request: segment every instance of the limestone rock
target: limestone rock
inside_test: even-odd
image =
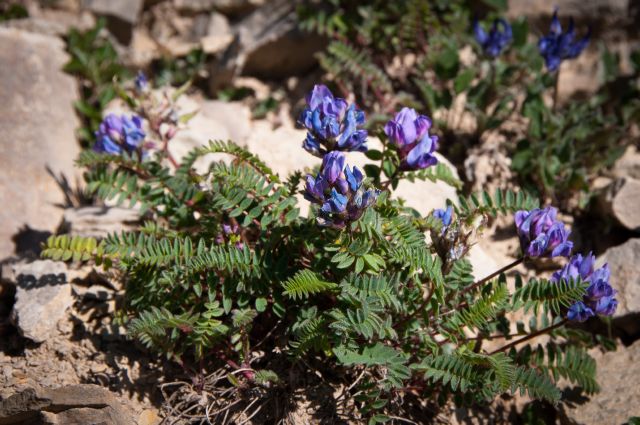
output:
[[[30,388],[9,397],[5,400],[0,401],[0,425],[31,423],[52,424],[78,424],[129,425],[135,423],[131,414],[118,400],[113,394],[106,389],[96,385],[84,384],[78,384],[52,389],[46,388]]]
[[[16,301],[10,318],[23,336],[40,344],[54,335],[58,321],[63,318],[67,309],[73,304],[73,298],[71,294],[71,286],[68,282],[67,269],[65,263],[48,260],[41,260],[30,263],[19,263],[3,267],[2,276],[4,280],[8,280],[16,285]]]
[[[213,11],[209,19],[207,35],[200,40],[204,52],[208,54],[214,54],[222,51],[227,48],[234,38],[227,18],[223,15]]]
[[[636,231],[640,231],[640,181],[632,178],[625,178],[614,183],[611,187],[612,189],[609,195],[610,209],[617,220],[625,227],[630,230]]]
[[[72,185],[75,181],[76,170],[73,163],[79,153],[79,149],[74,132],[79,123],[72,105],[77,98],[77,88],[74,79],[60,70],[68,59],[62,40],[13,29],[0,28],[0,105],[0,157],[5,159],[0,172],[0,203],[3,207],[0,212],[0,259],[13,253],[15,244],[19,250],[37,247],[59,224],[63,211],[56,205],[64,203],[64,195],[47,169],[57,177],[64,174]],[[12,236],[19,232],[19,236],[12,242]]]
[[[183,157],[196,147],[207,145],[210,140],[230,140],[242,146],[246,144],[247,139],[252,132],[251,113],[248,107],[239,102],[225,102],[216,100],[194,103],[195,109],[185,108],[185,111],[197,109],[197,113],[189,122],[187,126],[179,131],[169,145],[169,151],[178,160]],[[202,171],[214,156],[206,156],[195,163],[195,168]]]
[[[315,53],[324,47],[325,43],[323,38],[302,32],[298,27],[296,19],[295,4],[282,0],[276,0],[268,3],[256,10],[234,26],[233,30],[238,39],[226,50],[222,61],[216,63],[211,71],[210,85],[213,91],[228,83],[233,76],[241,74],[255,76],[270,79],[286,78],[292,75],[304,73],[313,67],[316,63]]]
[[[144,0],[84,0],[84,7],[98,16],[103,16],[107,18],[107,28],[122,44],[127,45],[131,42],[133,33],[133,28],[137,22],[144,4]]]
[[[38,9],[27,18],[10,20],[0,24],[0,26],[5,26],[24,30],[50,36],[64,36],[69,32],[71,28],[76,28],[82,30],[87,30],[95,25],[95,19],[89,12],[77,13],[64,10],[47,9]]]
[[[614,324],[622,329],[630,335],[634,335],[640,332],[640,323],[637,321],[640,316],[640,269],[637,264],[640,264],[640,238],[629,239],[625,244],[610,248],[597,260],[597,265],[602,266],[605,262],[609,265],[611,272],[610,282],[613,288],[618,291],[617,297],[619,304],[616,312],[614,316]]]
[[[73,208],[69,208],[64,211],[64,233],[76,236],[103,238],[109,234],[133,229],[133,225],[140,221],[140,215],[138,210],[116,207],[112,207],[88,206],[90,207]]]
[[[568,403],[562,403],[562,413],[572,423],[588,425],[619,424],[627,423],[628,419],[633,416],[640,416],[640,386],[636,384],[640,378],[640,370],[637,366],[640,361],[640,341],[636,341],[631,347],[620,347],[614,352],[609,352],[596,357],[597,365],[596,379],[601,388],[600,392],[592,396],[586,402]]]
[[[614,175],[619,178],[629,178],[640,179],[640,153],[635,146],[629,146],[624,153],[616,162],[613,169]]]

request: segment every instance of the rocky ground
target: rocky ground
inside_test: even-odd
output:
[[[172,154],[178,157],[211,139],[232,139],[262,157],[280,175],[317,164],[312,157],[290,155],[298,150],[305,133],[294,125],[296,102],[316,77],[313,54],[322,47],[322,40],[296,30],[291,2],[259,0],[184,0],[162,1],[124,0],[62,0],[55,2],[25,2],[30,17],[0,23],[0,155],[4,162],[0,170],[0,260],[0,424],[63,423],[157,424],[174,414],[163,407],[165,389],[183,377],[180,367],[153,356],[127,338],[116,317],[123,293],[118,281],[92,268],[38,260],[39,243],[55,232],[97,236],[128,228],[139,219],[137,211],[105,206],[83,206],[77,192],[81,173],[72,165],[80,150],[74,131],[80,125],[72,104],[80,98],[76,80],[60,69],[68,59],[62,37],[71,27],[90,28],[98,17],[107,17],[109,33],[130,68],[147,68],[162,56],[181,57],[197,46],[213,58],[203,70],[204,87],[192,91],[181,106],[186,111],[199,110],[187,129],[172,142]],[[640,413],[639,371],[640,349],[640,268],[640,153],[632,146],[600,183],[600,215],[608,218],[613,237],[591,241],[601,263],[609,263],[620,306],[607,332],[618,339],[616,352],[595,352],[602,391],[594,397],[563,406],[549,417],[560,423],[619,424]],[[474,188],[493,188],[509,175],[509,159],[502,154],[497,140],[487,140],[470,153],[464,164],[451,165]],[[493,222],[470,253],[476,274],[482,277],[513,260],[517,247],[511,221]],[[396,193],[425,215],[456,196],[454,189],[438,182],[403,183]],[[606,9],[608,22],[632,9],[631,2],[568,2],[589,16]],[[253,89],[254,100],[233,103],[210,99],[208,95],[227,82]],[[587,59],[577,62],[565,78],[576,82],[575,90],[583,90],[593,72]],[[490,421],[479,413],[458,410],[442,420],[454,423],[474,423]],[[255,102],[271,96],[281,100],[278,108],[259,119],[253,119]],[[513,414],[528,401],[507,401],[499,416],[506,422],[515,420]],[[290,416],[293,423],[310,422],[304,410],[315,403],[306,401]],[[514,1],[512,15],[524,6],[531,17],[540,12]],[[116,101],[109,108],[121,108]]]

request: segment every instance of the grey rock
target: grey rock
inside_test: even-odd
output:
[[[127,45],[131,42],[133,34],[133,29],[138,20],[144,4],[144,0],[84,0],[84,7],[98,16],[102,16],[107,18],[107,27],[112,34],[117,38],[120,43]]]
[[[209,11],[214,9],[226,15],[229,15],[237,17],[248,13],[265,3],[265,0],[174,0],[173,3],[176,9],[183,13],[197,13]]]
[[[224,14],[232,16],[238,16],[246,14],[256,9],[257,7],[267,3],[267,0],[212,0],[214,8]]]
[[[95,20],[90,13],[82,13],[80,14],[63,10],[44,9],[38,10],[36,14],[31,14],[28,18],[10,20],[0,24],[0,26],[15,28],[50,36],[65,36],[71,28],[76,28],[82,30],[86,30],[95,25]]]
[[[132,229],[135,224],[140,221],[140,215],[139,211],[132,209],[116,207],[111,207],[89,206],[91,207],[71,208],[65,209],[63,229],[65,233],[75,236],[91,237],[102,238],[111,233]]]
[[[2,273],[3,279],[8,280],[16,285],[16,301],[11,314],[11,319],[23,336],[40,344],[54,335],[58,321],[64,317],[67,310],[72,304],[71,286],[68,282],[65,263],[43,260],[29,263],[21,263],[4,266]]]
[[[198,110],[197,114],[190,120],[186,128],[178,132],[169,145],[169,151],[178,160],[182,158],[194,148],[208,144],[209,140],[231,140],[240,145],[245,145],[252,132],[251,112],[247,106],[239,102],[225,102],[217,101],[206,101],[199,103],[195,103],[191,106],[185,106],[182,110],[187,111]],[[220,156],[209,155],[198,160],[195,165],[196,169],[204,171],[213,157],[220,160]]]
[[[204,52],[208,54],[215,54],[227,48],[234,38],[227,18],[223,15],[214,11],[210,17],[207,31],[207,35],[200,40]]]
[[[629,146],[624,153],[616,162],[613,169],[614,176],[620,178],[626,178],[630,177],[636,179],[640,179],[640,153],[637,147],[633,146]]]
[[[640,269],[638,266],[640,263],[640,238],[629,239],[625,244],[610,248],[597,261],[598,266],[608,263],[611,273],[610,282],[613,288],[618,291],[617,297],[619,304],[616,312],[614,315],[614,324],[630,335],[637,335],[640,331],[640,323],[638,320],[640,317]]]
[[[622,178],[609,187],[611,188],[607,197],[611,211],[616,219],[625,227],[630,230],[636,231],[640,231],[640,181],[633,178]]]
[[[62,210],[56,205],[65,203],[64,194],[59,188],[54,178],[48,173],[47,168],[57,177],[64,175],[70,183],[74,183],[79,174],[73,164],[80,150],[74,133],[78,122],[72,103],[78,99],[75,79],[60,70],[69,59],[64,50],[64,43],[58,39],[15,29],[0,28],[0,117],[0,157],[6,158],[0,170],[0,206],[0,259],[10,255],[15,251],[37,251],[40,242],[56,229],[62,216]]]
[[[8,425],[28,423],[59,424],[84,424],[129,425],[135,423],[131,414],[126,407],[122,405],[112,393],[105,389],[96,385],[78,384],[53,389],[39,388],[30,388],[13,395],[4,400],[0,401],[0,425]]]
[[[295,3],[281,0],[277,0],[268,3],[253,12],[234,26],[233,31],[236,38],[224,54],[222,60],[216,63],[211,73],[210,86],[214,92],[229,82],[233,76],[241,74],[254,76],[269,79],[277,79],[303,73],[311,69],[316,63],[315,54],[325,46],[325,40],[321,37],[302,32],[298,27],[295,9]]]
[[[640,340],[628,347],[618,347],[617,351],[603,354],[596,353],[597,368],[596,379],[601,388],[600,392],[592,396],[586,402],[570,403],[561,403],[562,409],[561,411],[569,423],[589,425],[618,424],[626,423],[631,416],[640,416],[640,387],[637,383],[640,378],[640,370],[637,366],[640,361]]]

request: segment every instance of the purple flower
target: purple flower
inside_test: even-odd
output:
[[[515,217],[515,222],[523,254],[529,257],[546,257],[569,256],[574,244],[567,239],[570,233],[560,221],[556,220],[557,210],[551,206],[543,209],[534,209],[530,211],[521,210],[516,212]]]
[[[482,27],[477,20],[474,22],[473,29],[476,40],[480,45],[485,53],[486,54],[491,57],[497,57],[502,51],[512,40],[512,29],[509,23],[503,19],[496,19],[488,33]]]
[[[567,313],[567,318],[571,321],[584,322],[589,318],[595,315],[592,309],[587,306],[582,302],[577,302],[572,305],[569,309]]]
[[[393,144],[397,147],[401,161],[400,169],[405,170],[414,170],[423,169],[438,163],[437,159],[433,154],[438,146],[438,137],[434,135],[429,136],[428,131],[431,127],[432,123],[430,119],[423,115],[418,115],[414,109],[406,107],[396,114],[394,119],[387,122],[384,128],[385,133]]]
[[[351,168],[346,162],[345,153],[333,151],[324,156],[320,172],[315,178],[308,174],[306,181],[305,199],[320,206],[318,219],[321,224],[336,228],[343,228],[348,224],[358,220],[367,208],[375,202],[379,194],[379,190],[371,189],[365,189],[363,183],[364,177],[361,171],[356,167]]]
[[[99,130],[96,133],[96,142],[94,146],[94,151],[117,155],[123,152],[131,153],[140,147],[145,137],[145,133],[142,127],[142,119],[136,115],[129,117],[122,115],[108,114],[99,126]]]
[[[578,57],[590,41],[590,28],[584,37],[578,40],[574,40],[575,36],[573,19],[571,17],[567,31],[563,33],[557,14],[558,12],[557,7],[554,11],[549,34],[541,38],[538,43],[539,52],[543,56],[546,66],[549,71],[554,71],[558,69],[562,61],[566,59],[572,59]]]
[[[344,99],[334,97],[328,88],[323,85],[315,85],[313,91],[306,96],[307,104],[299,120],[300,124],[307,128],[308,132],[302,147],[314,155],[321,157],[328,152],[335,151],[367,151],[366,145],[367,131],[361,128],[365,125],[365,117],[363,112],[356,108],[354,104],[348,105]]]
[[[135,87],[137,92],[140,93],[146,93],[149,89],[149,84],[148,80],[146,76],[142,71],[138,71],[138,72],[135,79]]]
[[[589,283],[582,301],[576,303],[569,309],[568,316],[569,320],[573,320],[584,319],[585,316],[581,316],[576,313],[578,311],[589,311],[591,316],[598,314],[606,316],[611,316],[615,312],[618,302],[615,297],[616,292],[609,283],[610,271],[607,264],[600,268],[594,270],[595,256],[591,253],[584,257],[578,253],[570,258],[569,263],[560,270],[554,273],[550,280],[557,283],[563,280],[567,281],[580,279],[582,282]]]
[[[452,217],[453,209],[450,204],[445,210],[441,209],[437,209],[433,211],[433,216],[439,219],[443,223],[442,233],[444,233],[449,225],[450,225],[452,221]]]
[[[235,244],[236,248],[243,249],[244,245],[242,241],[241,232],[238,224],[229,225],[227,224],[222,224],[222,232],[217,235],[215,239],[216,243],[223,244],[227,241],[230,243]]]

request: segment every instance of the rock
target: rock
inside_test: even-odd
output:
[[[610,187],[607,197],[609,208],[617,220],[625,227],[630,230],[636,231],[640,231],[640,181],[633,178],[625,178],[615,182]]]
[[[173,0],[173,4],[176,9],[182,13],[194,13],[207,12],[214,9],[224,14],[236,17],[249,13],[259,6],[265,4],[265,0]]]
[[[37,388],[29,388],[0,401],[0,425],[31,423],[52,424],[78,424],[129,425],[135,423],[131,414],[118,400],[112,393],[105,389],[96,385],[78,384],[53,389]]]
[[[226,15],[234,16],[238,16],[246,14],[254,10],[259,6],[267,4],[267,0],[212,0],[213,5],[215,9]]]
[[[207,145],[210,140],[231,140],[243,147],[252,132],[251,113],[248,107],[239,102],[215,101],[206,101],[194,104],[197,108],[184,108],[185,111],[197,109],[198,113],[189,122],[187,126],[179,131],[169,145],[169,152],[178,160],[183,157],[196,147]],[[207,156],[196,162],[195,166],[197,170],[204,170],[213,156]]]
[[[473,275],[477,281],[478,280],[487,277],[508,263],[498,265],[493,257],[488,254],[483,248],[476,244],[471,247],[466,258],[470,261],[473,268]]]
[[[636,384],[640,378],[640,370],[637,366],[640,361],[640,340],[628,347],[618,347],[617,351],[604,354],[596,357],[597,365],[596,380],[601,387],[600,392],[592,396],[586,401],[582,400],[575,403],[566,402],[559,405],[562,406],[561,413],[572,423],[588,425],[615,424],[627,423],[630,417],[640,415],[640,386]]]
[[[61,262],[56,262],[49,260],[41,260],[30,263],[19,263],[3,267],[2,274],[3,279],[12,282],[16,285],[16,301],[10,318],[23,336],[40,344],[54,335],[58,321],[64,317],[66,310],[73,304],[73,298],[71,294],[71,286],[68,282],[66,265]]]
[[[207,32],[207,35],[200,40],[203,51],[208,54],[214,54],[222,51],[227,48],[232,41],[234,36],[231,31],[231,28],[227,19],[224,15],[214,12],[210,15]]]
[[[149,34],[146,28],[141,28],[139,27],[134,29],[133,36],[130,46],[125,52],[122,59],[129,65],[134,68],[139,68],[143,69],[148,67],[151,62],[159,57],[161,53],[156,42]]]
[[[173,0],[173,5],[179,12],[184,13],[198,13],[210,11],[214,5],[214,0]]]
[[[158,425],[161,421],[161,419],[155,411],[149,410],[144,410],[139,416],[137,421],[137,425]]]
[[[76,236],[103,238],[109,234],[133,229],[135,224],[140,221],[140,214],[138,210],[117,207],[113,207],[89,206],[90,207],[70,208],[65,209],[64,216],[63,231],[58,233],[64,233]]]
[[[608,263],[611,273],[610,282],[613,288],[618,291],[617,298],[619,302],[616,313],[614,315],[614,324],[630,335],[637,335],[640,331],[640,322],[637,321],[640,316],[640,269],[638,266],[640,263],[640,238],[629,239],[625,244],[610,248],[596,261],[598,266]]]
[[[0,79],[3,83],[0,93],[0,156],[6,158],[0,170],[0,203],[3,207],[0,212],[0,259],[14,253],[14,242],[18,250],[32,250],[37,252],[39,245],[59,224],[62,212],[57,205],[65,203],[64,194],[48,171],[57,177],[63,175],[73,183],[76,173],[73,162],[79,153],[79,147],[75,135],[75,128],[79,125],[72,103],[77,100],[77,87],[74,79],[60,70],[68,59],[62,40],[13,29],[0,28]],[[12,236],[19,232],[12,242]]]
[[[393,196],[397,198],[404,198],[406,205],[415,209],[423,215],[428,215],[435,209],[446,207],[446,200],[448,199],[457,204],[458,200],[456,189],[452,186],[440,181],[434,182],[417,180],[413,183],[407,180],[402,180],[398,186],[393,192]],[[455,168],[449,161],[440,154],[436,154],[439,161],[449,166],[454,171],[454,175],[458,176]]]
[[[315,53],[321,50],[325,44],[324,39],[318,36],[302,32],[298,27],[294,3],[281,0],[275,0],[259,8],[234,26],[233,30],[237,38],[226,51],[221,61],[217,62],[211,72],[210,86],[214,92],[229,82],[232,77],[239,74],[250,75],[268,79],[279,79],[306,72],[316,64]]]
[[[624,153],[616,162],[613,169],[614,176],[620,178],[629,178],[640,179],[640,153],[635,146],[629,146]]]
[[[76,28],[80,30],[87,30],[95,25],[95,20],[90,13],[75,13],[63,10],[56,10],[48,9],[38,10],[36,14],[31,13],[29,17],[22,19],[17,19],[6,21],[0,25],[24,30],[50,36],[65,36],[71,28]]]
[[[133,33],[133,29],[138,20],[139,16],[144,4],[144,0],[84,0],[84,7],[88,10],[99,16],[103,16],[107,18],[107,27],[112,34],[117,38],[119,42],[125,45],[129,45],[131,41]]]

